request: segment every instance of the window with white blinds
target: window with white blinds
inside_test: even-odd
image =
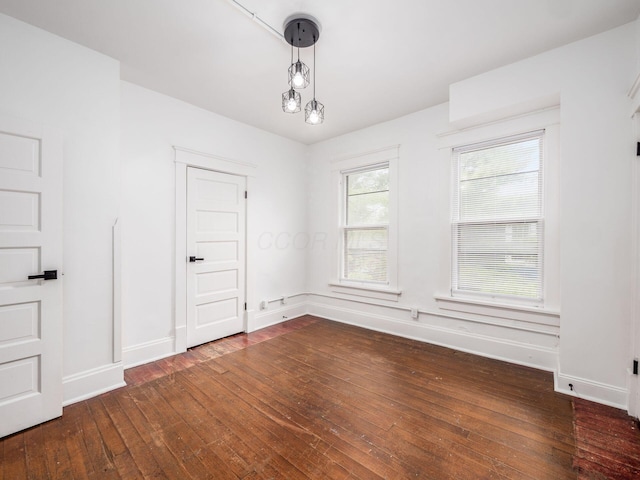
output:
[[[351,281],[382,284],[388,284],[389,209],[389,164],[384,163],[342,173],[343,197],[342,254],[342,279]]]
[[[452,295],[474,295],[515,299],[527,303],[540,304],[543,298],[543,230],[544,226],[542,184],[544,131],[542,130],[494,141],[460,147],[453,149],[452,246]]]

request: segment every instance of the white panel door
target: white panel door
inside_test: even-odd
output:
[[[62,415],[62,280],[53,276],[59,276],[62,263],[62,144],[60,136],[21,121],[0,117],[0,437]],[[28,279],[29,276],[43,275],[45,271],[50,271],[47,281],[43,278]]]
[[[187,346],[191,347],[240,332],[244,330],[245,278],[245,228],[246,206],[245,193],[246,181],[244,177],[214,172],[196,168],[188,168],[187,173],[187,278]]]

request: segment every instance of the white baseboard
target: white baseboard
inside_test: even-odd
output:
[[[147,363],[176,354],[174,337],[166,337],[160,339],[136,345],[123,349],[123,360],[124,368],[126,369]]]
[[[554,388],[558,392],[588,400],[621,409],[627,410],[628,404],[628,392],[626,388],[622,388],[594,381],[561,373],[556,371],[554,374]]]
[[[388,307],[364,306],[355,303],[339,306],[333,304],[308,301],[314,294],[309,294],[299,301],[271,307],[265,310],[254,310],[247,312],[246,328],[248,333],[308,314],[377,331],[438,345],[486,357],[553,372],[555,391],[626,410],[629,393],[626,389],[564,374],[558,372],[558,349],[543,336],[541,341],[525,331],[521,337],[501,338],[499,333],[508,331],[509,325],[491,325],[492,330],[467,331],[465,325],[458,324],[456,328],[449,328],[444,324],[436,325],[428,323],[422,315],[420,321],[405,320],[401,317],[390,316]],[[106,367],[65,378],[65,405],[93,396],[123,385],[122,378],[122,368],[129,368],[176,354],[176,339],[186,333],[186,327],[176,332],[176,338],[168,337],[123,349],[123,365],[119,365],[120,377],[111,379],[110,374],[117,375]],[[335,299],[342,302],[348,299]],[[467,321],[460,317],[459,322]],[[573,391],[568,387],[573,384]]]
[[[543,347],[450,329],[418,322],[412,322],[404,321],[382,315],[323,304],[311,302],[307,304],[309,314],[373,330],[455,349],[478,355],[549,371],[553,371],[557,365],[557,350]]]
[[[248,333],[289,320],[302,316],[308,313],[307,304],[305,301],[300,303],[290,304],[257,312],[248,319],[247,328],[247,333]]]
[[[174,349],[174,353],[181,353],[186,352],[187,348],[187,329],[186,325],[175,328]]]
[[[125,386],[123,364],[119,362],[114,364],[110,364],[72,375],[63,378],[63,407],[121,387]]]

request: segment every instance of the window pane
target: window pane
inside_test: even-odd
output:
[[[460,152],[460,177],[461,181],[536,171],[540,170],[541,156],[541,138],[533,139],[466,152]]]
[[[541,279],[542,267],[540,253],[540,244],[542,236],[541,225],[536,222],[517,223],[456,225],[454,232],[457,247],[457,266],[455,290],[519,296],[535,299],[541,299]]]
[[[387,282],[387,259],[388,233],[386,228],[378,229],[349,229],[345,231],[345,257],[344,278],[351,280],[383,283]]]
[[[353,173],[348,175],[348,183],[347,194],[350,195],[383,191],[389,191],[389,186],[388,167],[363,172]]]
[[[539,173],[536,171],[505,176],[484,178],[460,182],[460,220],[512,219],[537,217],[540,213],[539,186]]]
[[[537,255],[522,255],[518,256],[494,254],[471,255],[467,253],[461,260],[458,273],[459,277],[458,290],[499,295],[511,295],[537,299],[541,298],[539,260]]]
[[[476,224],[458,224],[458,236],[457,240],[458,252],[463,255],[467,253],[493,253],[516,254],[538,254],[540,236],[537,222],[528,223]]]
[[[388,209],[388,204],[389,196],[387,190],[382,192],[366,193],[347,196],[347,225],[375,225],[388,223],[389,218]]]

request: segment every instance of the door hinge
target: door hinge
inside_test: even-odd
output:
[[[245,194],[244,197],[246,200],[248,197],[248,192],[246,191],[243,193]]]
[[[246,312],[247,308],[247,304],[245,301],[244,305],[244,309]]]
[[[638,375],[639,362],[638,359],[634,359],[633,362],[633,373],[634,375]]]

